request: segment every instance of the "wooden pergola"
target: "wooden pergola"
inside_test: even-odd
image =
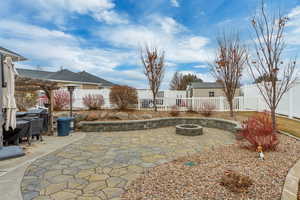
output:
[[[53,135],[53,113],[54,95],[54,90],[60,89],[58,88],[57,82],[41,79],[25,77],[17,76],[15,82],[15,89],[16,91],[25,92],[31,92],[40,91],[40,90],[44,91],[46,95],[49,100],[49,106],[48,110],[50,118],[49,121],[49,130]]]

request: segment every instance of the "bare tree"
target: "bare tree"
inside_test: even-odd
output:
[[[182,84],[181,85],[182,78],[182,74],[177,71],[174,73],[174,74],[172,79],[170,83],[170,90],[182,90],[182,86],[181,88]]]
[[[164,57],[164,51],[160,51],[156,48],[150,48],[146,45],[144,49],[141,50],[141,60],[144,67],[144,73],[148,80],[150,89],[151,89],[153,96],[153,102],[154,110],[157,111],[157,104],[156,100],[164,75],[165,68]]]
[[[197,75],[189,73],[189,74],[184,75],[178,72],[175,72],[170,84],[170,89],[173,90],[186,90],[188,85],[189,85],[193,82],[203,82],[202,79],[198,78]]]
[[[268,106],[271,112],[273,130],[276,131],[276,109],[282,97],[291,87],[296,79],[295,73],[296,59],[291,59],[287,62],[283,62],[282,55],[286,46],[284,39],[284,32],[288,18],[280,14],[274,14],[270,17],[265,10],[264,1],[262,1],[262,4],[257,14],[253,17],[251,21],[255,34],[254,44],[255,46],[255,55],[247,60],[248,65],[252,76],[255,81],[260,77],[267,77],[268,81],[256,82],[256,84],[261,94]]]
[[[184,75],[182,76],[181,87],[184,89],[182,90],[186,90],[188,85],[189,85],[193,82],[203,82],[203,80],[202,79],[197,77],[197,75],[189,73],[189,74]]]
[[[216,57],[215,61],[211,65],[211,67],[213,74],[218,81],[223,84],[223,91],[229,104],[230,112],[230,116],[233,117],[233,103],[237,88],[239,87],[241,78],[242,72],[246,63],[247,57],[247,51],[245,46],[241,44],[238,34],[228,34],[224,33],[219,37],[217,38],[218,48]]]

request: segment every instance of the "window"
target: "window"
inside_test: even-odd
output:
[[[209,93],[209,97],[214,97],[215,95],[215,93],[211,91]]]

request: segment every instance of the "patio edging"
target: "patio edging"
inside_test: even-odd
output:
[[[300,158],[295,165],[290,169],[286,177],[284,185],[282,192],[281,200],[297,200],[298,190],[298,186],[300,179]]]
[[[139,120],[117,121],[106,121],[88,122],[84,121],[79,123],[80,130],[86,132],[101,132],[122,131],[143,130],[157,128],[161,128],[170,126],[174,126],[180,124],[197,124],[204,127],[215,128],[221,129],[235,133],[242,128],[239,122],[227,120],[216,118],[210,118],[188,117],[170,117],[168,118],[159,118],[144,120]]]
[[[282,192],[281,200],[297,200],[298,190],[298,186],[300,179],[300,158],[296,163],[289,171],[286,177],[284,185]],[[294,136],[288,133],[283,131],[279,131],[280,133],[288,136],[300,141],[300,138]]]

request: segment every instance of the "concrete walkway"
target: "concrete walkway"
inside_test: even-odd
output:
[[[64,137],[44,136],[44,142],[35,142],[30,146],[26,146],[25,149],[26,155],[22,157],[17,158],[3,161],[0,161],[0,195],[1,193],[0,200],[21,200],[23,199],[21,194],[20,187],[23,176],[27,167],[33,162],[38,159],[63,147],[72,143],[85,137],[85,133],[73,133],[69,136]]]
[[[82,200],[119,200],[127,186],[147,169],[169,161],[179,157],[188,155],[215,146],[235,143],[235,139],[232,133],[224,131],[218,129],[204,128],[204,135],[191,137],[186,136],[176,135],[174,126],[169,128],[164,128],[140,131],[116,132],[92,133],[88,133],[85,138],[37,160],[28,167],[23,178],[21,188],[24,200],[67,200],[71,199]]]

